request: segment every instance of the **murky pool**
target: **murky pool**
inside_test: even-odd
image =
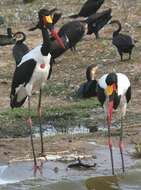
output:
[[[89,177],[86,175],[85,177],[83,176],[83,179],[79,179],[79,177],[82,178],[81,176],[74,177],[73,175],[71,179],[65,177],[60,180],[58,179],[57,181],[57,177],[56,175],[56,180],[52,179],[48,179],[44,177],[40,178],[30,179],[15,183],[12,184],[2,185],[0,187],[1,190],[140,190],[141,188],[141,169],[139,169],[139,167],[141,168],[141,165],[135,167],[131,169],[124,175],[110,176],[106,175],[102,176]]]
[[[0,190],[141,190],[141,163],[138,161],[132,159],[129,155],[125,153],[126,167],[126,171],[124,175],[122,174],[121,167],[121,162],[118,148],[114,148],[115,167],[116,175],[114,176],[111,175],[111,168],[109,156],[109,152],[105,146],[97,145],[96,151],[97,158],[86,161],[92,163],[97,163],[97,166],[95,168],[87,169],[77,169],[73,168],[67,169],[68,163],[69,162],[51,161],[44,162],[43,173],[42,177],[38,172],[36,177],[33,176],[33,172],[32,168],[33,162],[20,162],[12,163],[9,165],[0,165]],[[54,169],[57,168],[57,170]]]

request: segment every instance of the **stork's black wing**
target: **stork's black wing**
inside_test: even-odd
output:
[[[31,59],[29,60],[28,60],[22,64],[20,66],[16,67],[13,77],[12,84],[11,94],[14,95],[15,95],[15,88],[19,87],[22,84],[24,84],[24,86],[28,83],[31,77],[33,72],[36,65],[36,61],[32,59]]]
[[[12,108],[16,107],[20,107],[24,102],[25,101],[27,96],[23,97],[24,98],[20,100],[22,101],[19,101],[18,103],[17,98],[16,88],[20,87],[20,85],[26,86],[26,85],[30,80],[32,76],[34,69],[36,65],[36,61],[32,59],[28,60],[22,64],[20,66],[16,67],[13,77],[11,89],[10,100],[11,98],[10,104]]]

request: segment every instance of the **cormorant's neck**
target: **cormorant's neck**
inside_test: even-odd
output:
[[[117,26],[118,24],[118,29],[117,30],[113,32],[113,36],[114,36],[118,35],[122,28],[120,22],[116,22]]]

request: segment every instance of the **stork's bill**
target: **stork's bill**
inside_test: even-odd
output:
[[[50,29],[51,34],[57,41],[60,45],[61,47],[65,49],[64,43],[63,42],[55,30],[53,24],[53,20],[51,16],[52,15],[47,15],[49,16],[43,16],[43,20],[45,25],[48,26],[49,30]]]
[[[109,84],[105,90],[107,96],[111,96],[112,95],[115,90],[116,92],[116,85],[114,84],[110,85]]]

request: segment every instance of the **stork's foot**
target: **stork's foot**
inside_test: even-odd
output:
[[[41,176],[43,173],[42,169],[43,171],[43,162],[41,162],[40,165],[34,164],[33,169],[33,170],[34,175],[35,177],[38,170]]]
[[[30,128],[32,128],[32,120],[30,116],[27,120],[27,126]]]

